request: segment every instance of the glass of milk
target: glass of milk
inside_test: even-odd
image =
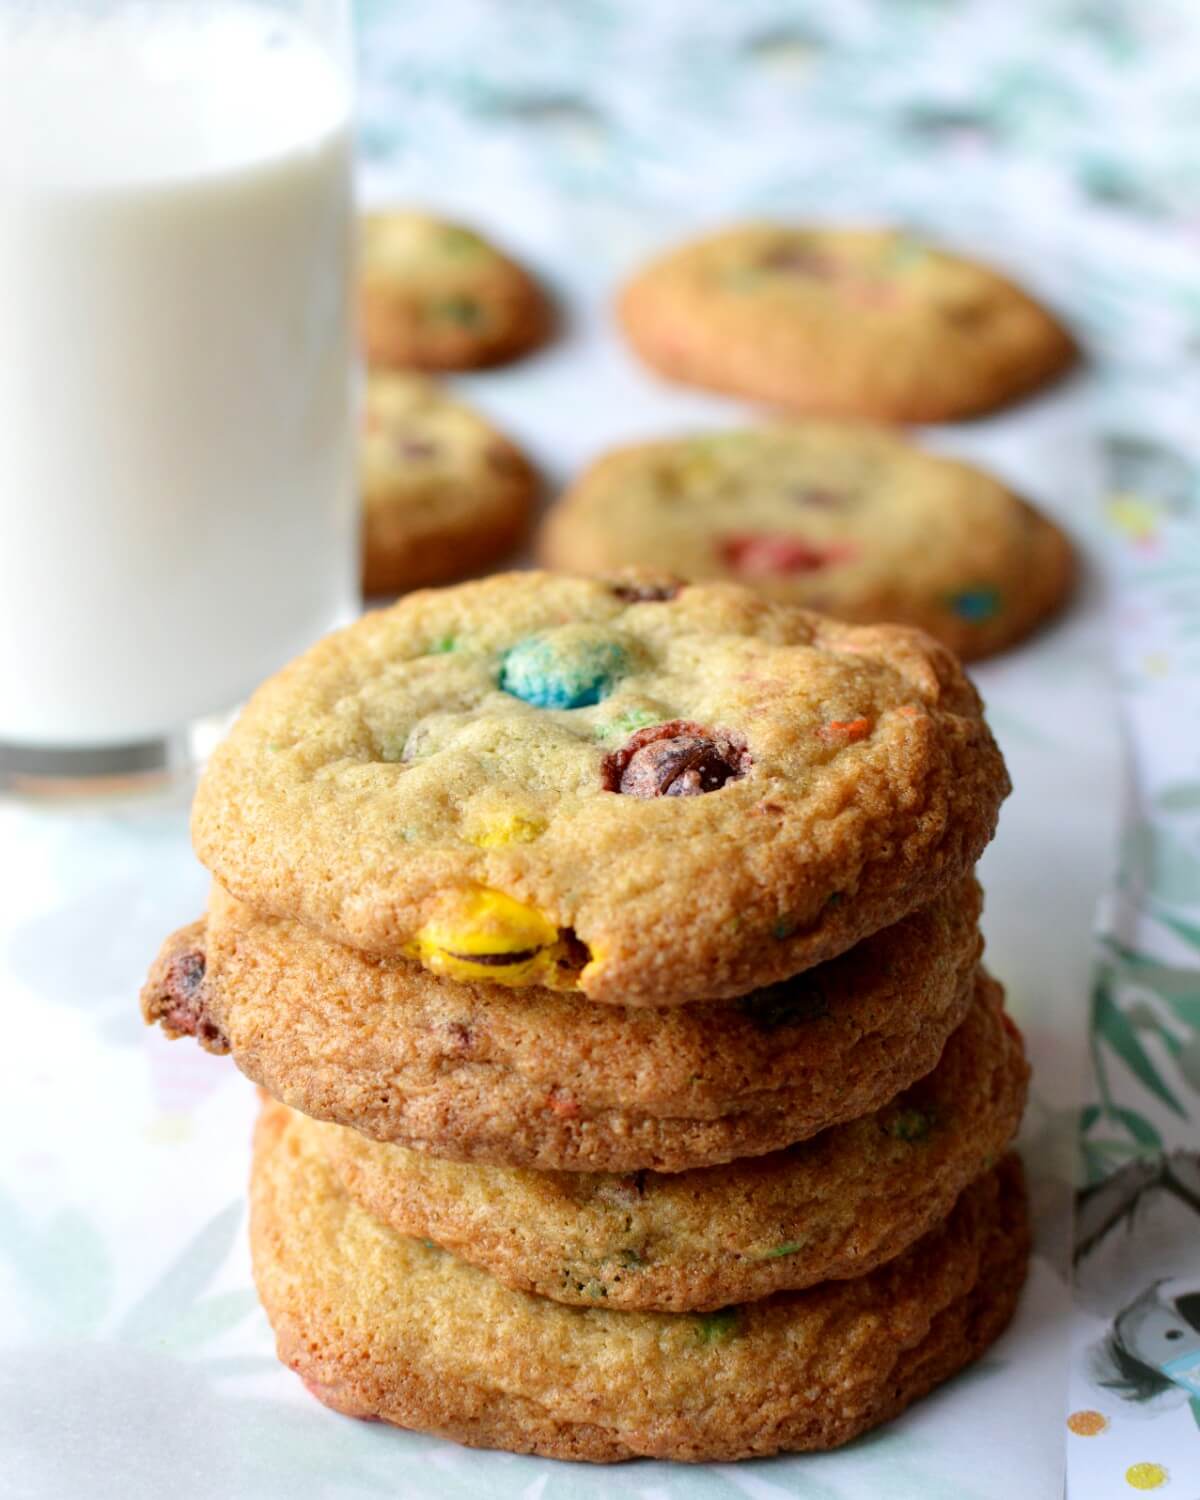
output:
[[[196,726],[232,708],[267,674],[357,608],[357,522],[353,484],[352,212],[348,25],[344,0],[0,0],[0,781],[121,774],[172,766],[195,740]]]

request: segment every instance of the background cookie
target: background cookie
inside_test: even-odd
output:
[[[652,367],[673,378],[808,413],[933,422],[981,413],[1035,389],[1067,367],[1076,355],[1071,337],[1052,316],[1006,278],[983,266],[932,248],[899,231],[823,228],[755,223],[729,228],[673,251],[632,278],[619,299],[619,319],[636,350]]]
[[[229,890],[256,909],[300,920],[340,943],[415,957],[449,978],[580,989],[603,1003],[665,1005],[736,996],[831,958],[964,878],[991,837],[1008,779],[976,694],[951,655],[927,637],[898,627],[849,627],[723,583],[656,589],[528,572],[412,595],[322,641],[259,690],[209,764],[196,795],[192,827],[197,854]]]
[[[689,579],[722,578],[750,584],[767,595],[860,622],[895,621],[925,628],[967,660],[1001,649],[1025,635],[1062,604],[1073,578],[1073,549],[1057,527],[990,476],[966,464],[928,454],[880,428],[814,421],[631,446],[606,455],[587,468],[551,512],[538,539],[539,556],[548,567],[603,574],[628,565],[660,566]]]
[[[367,214],[362,223],[360,280],[361,318],[368,362],[375,367],[435,370],[479,367],[511,359],[544,340],[552,320],[548,300],[527,272],[475,231],[426,213],[397,209]]]
[[[1025,1268],[1029,1239],[1019,1167],[1012,1158],[965,1193],[948,1220],[905,1254],[866,1276],[701,1315],[573,1308],[508,1288],[477,1268],[380,1225],[341,1191],[331,1171],[284,1107],[271,1103],[260,1121],[251,1186],[251,1243],[256,1284],[277,1338],[279,1355],[325,1403],[351,1415],[372,1416],[468,1444],[601,1462],[640,1455],[698,1461],[837,1446],[896,1413],[983,1352],[1011,1317]]]
[[[393,592],[463,577],[504,556],[518,543],[528,524],[537,486],[534,471],[521,452],[474,411],[423,377],[403,374],[371,374],[366,383],[360,477],[363,511],[363,589],[367,594]]]
[[[714,1309],[818,1282],[861,1275],[901,1253],[948,1215],[960,1193],[994,1164],[1008,1147],[1020,1123],[1028,1072],[1019,1035],[1003,1018],[1001,987],[981,973],[972,1010],[951,1038],[935,1070],[879,1110],[783,1151],[718,1167],[667,1175],[645,1171],[624,1175],[539,1172],[467,1165],[372,1141],[347,1128],[302,1119],[296,1128],[313,1133],[344,1187],[367,1211],[404,1234],[426,1239],[492,1273],[507,1285],[569,1304],[676,1311]]]
[[[374,1136],[458,1159],[567,1170],[622,1171],[651,1167],[674,1171],[777,1148],[878,1107],[932,1068],[969,1005],[978,953],[979,889],[970,881],[827,964],[736,1002],[653,1010],[594,1005],[573,995],[443,979],[404,959],[379,959],[327,942],[295,922],[260,917],[215,887],[207,924],[194,924],[167,940],[143,991],[143,1014],[173,1035],[191,1034],[212,1050],[231,1051],[242,1072],[294,1107]]]

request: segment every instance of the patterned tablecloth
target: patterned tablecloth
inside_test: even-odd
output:
[[[1071,527],[1090,563],[1081,597],[1064,624],[976,673],[1017,784],[984,867],[990,959],[1029,1038],[1036,1076],[1024,1140],[1038,1213],[1038,1257],[1017,1324],[982,1365],[885,1430],[838,1454],[696,1470],[640,1462],[605,1471],[481,1453],[333,1417],[278,1368],[248,1277],[242,1193],[253,1096],[231,1066],[144,1032],[134,1008],[139,980],[162,935],[200,910],[206,884],[186,845],[186,793],[88,810],[0,804],[0,977],[8,1021],[0,1138],[0,1493],[26,1497],[464,1497],[875,1500],[1059,1500],[1101,1500],[1157,1489],[1183,1500],[1200,1496],[1200,494],[1200,86],[1200,10],[1188,0],[837,0],[739,0],[738,4],[444,0],[433,6],[363,0],[360,17],[364,193],[424,198],[490,225],[545,272],[568,310],[565,337],[544,356],[459,384],[534,451],[555,482],[611,441],[745,418],[737,404],[663,388],[633,367],[606,314],[613,283],[653,247],[735,212],[900,221],[1008,265],[1067,313],[1093,355],[1087,371],[1053,394],[993,420],[927,432],[933,445],[989,463]],[[1081,1129],[1083,1195],[1071,1216]]]

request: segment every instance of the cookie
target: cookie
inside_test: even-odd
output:
[[[1007,279],[983,265],[946,253],[895,230],[833,229],[753,222],[724,230],[668,253],[632,279],[619,299],[619,318],[634,348],[651,367],[672,378],[805,413],[931,423],[979,414],[1028,394],[1068,368],[1077,354],[1071,337],[1052,315]]]
[[[968,874],[991,837],[1009,779],[976,695],[952,655],[923,634],[896,626],[850,627],[728,584],[674,586],[637,578],[608,582],[529,572],[413,595],[323,640],[260,689],[209,764],[194,801],[193,836],[198,855],[228,890],[259,911],[300,920],[330,939],[375,953],[408,955],[449,978],[578,990],[602,1003],[661,1006],[737,996],[826,960],[933,899]]]
[[[964,1193],[948,1219],[900,1257],[864,1276],[705,1314],[658,1313],[570,1307],[507,1287],[479,1269],[377,1222],[344,1193],[297,1117],[270,1103],[259,1124],[251,1186],[251,1244],[255,1279],[283,1359],[323,1402],[346,1414],[373,1417],[468,1444],[569,1459],[608,1461],[640,1456],[700,1462],[836,1446],[892,1416],[985,1351],[1009,1322],[1024,1274],[1029,1238],[1019,1167],[1011,1158]]]
[[[960,1193],[1003,1155],[1020,1125],[1028,1072],[1019,1035],[1003,1016],[1001,987],[981,972],[974,1005],[932,1073],[876,1111],[786,1150],[752,1160],[669,1175],[646,1171],[623,1175],[528,1171],[457,1163],[371,1140],[343,1126],[302,1121],[346,1189],[368,1212],[403,1234],[429,1240],[495,1275],[508,1286],[570,1304],[670,1311],[710,1310],[788,1290],[861,1275],[900,1254],[948,1215]]]
[[[390,593],[456,579],[485,567],[516,547],[528,525],[537,488],[534,470],[521,452],[471,408],[453,399],[433,382],[413,374],[373,374],[367,378],[360,469],[363,515],[363,587],[366,594]]]
[[[529,273],[471,228],[425,213],[398,209],[366,214],[361,228],[360,313],[368,364],[377,368],[439,370],[481,367],[507,361],[539,345],[548,334],[552,320],[550,303]]]
[[[626,566],[658,566],[691,579],[726,579],[751,585],[768,597],[817,609],[851,622],[895,621],[924,628],[965,659],[981,657],[1015,643],[1056,611],[1070,592],[1074,568],[1071,544],[1054,524],[987,474],[968,465],[924,452],[883,429],[864,425],[813,421],[631,446],[603,456],[584,472],[550,514],[539,536],[539,557],[549,568],[604,574]]]
[[[876,1109],[932,1068],[969,1007],[979,949],[979,888],[970,880],[837,959],[743,1000],[657,1010],[594,1005],[574,995],[444,979],[405,959],[377,959],[322,939],[296,922],[262,917],[215,888],[207,921],[182,930],[166,942],[143,991],[144,1015],[173,1035],[191,1034],[212,1051],[229,1051],[247,1076],[295,1108],[375,1137],[462,1160],[571,1171],[681,1170],[770,1151]]]

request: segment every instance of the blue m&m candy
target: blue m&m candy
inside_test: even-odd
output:
[[[960,618],[971,623],[982,623],[994,617],[999,611],[1001,602],[999,592],[995,587],[981,586],[965,590],[952,596],[949,601],[952,609]]]
[[[502,664],[498,685],[505,691],[537,708],[572,709],[595,705],[608,695],[620,678],[630,670],[630,651],[602,627],[581,624],[566,626],[527,637],[509,651]]]

